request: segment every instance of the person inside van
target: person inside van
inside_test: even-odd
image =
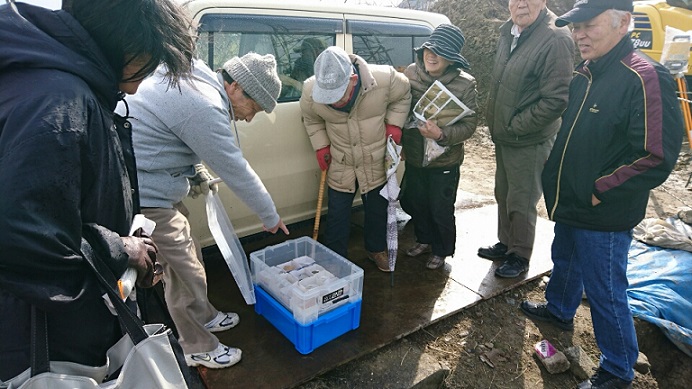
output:
[[[384,160],[387,136],[391,135],[398,144],[401,139],[401,128],[406,120],[411,102],[410,86],[407,78],[389,65],[371,65],[359,56],[346,53],[342,48],[331,46],[316,58],[314,66],[315,75],[305,81],[300,102],[304,125],[316,154],[320,170],[327,170],[329,208],[325,238],[325,245],[343,257],[348,258],[347,249],[350,231],[351,208],[355,194],[360,191],[365,213],[364,232],[365,247],[369,259],[375,262],[380,271],[389,272],[386,237],[387,212],[388,200],[379,194],[387,179]]]
[[[431,120],[416,125],[417,120],[409,120],[410,126],[404,127],[402,143],[406,167],[402,186],[403,190],[401,204],[404,211],[411,215],[417,242],[406,251],[406,255],[414,257],[426,253],[431,253],[426,265],[427,269],[438,269],[445,265],[446,257],[454,254],[456,241],[455,210],[454,206],[460,177],[460,166],[464,157],[464,141],[470,138],[476,130],[477,116],[472,113],[449,125],[443,125],[460,112],[449,110],[442,110]],[[407,67],[404,73],[409,79],[413,97],[412,108],[435,81],[439,81],[455,96],[472,111],[477,111],[477,92],[475,79],[463,70],[470,68],[468,61],[460,54],[466,39],[459,28],[450,24],[442,24],[436,28],[426,42],[416,49],[415,62]],[[426,139],[431,139],[447,150],[428,163],[424,164]]]
[[[325,50],[326,46],[324,42],[318,38],[314,37],[310,37],[303,40],[300,47],[296,49],[301,55],[294,63],[290,75],[291,76],[279,75],[282,82],[282,97],[287,97],[300,96],[303,86],[303,82],[314,74],[314,63],[317,57]]]
[[[179,334],[186,361],[189,366],[202,365],[209,368],[223,368],[231,366],[241,360],[241,350],[223,345],[213,333],[227,330],[238,324],[239,316],[232,312],[220,312],[209,301],[207,295],[207,281],[200,246],[192,236],[187,218],[188,213],[182,201],[190,191],[192,182],[208,193],[211,176],[201,162],[205,161],[247,206],[256,213],[263,222],[265,230],[275,234],[279,230],[289,233],[264,185],[244,157],[233,136],[233,121],[243,120],[250,122],[256,114],[262,111],[269,113],[275,108],[281,87],[274,56],[249,53],[241,57],[235,57],[226,62],[221,70],[214,72],[201,60],[194,60],[192,76],[180,82],[179,88],[169,88],[161,82],[167,70],[163,66],[140,86],[140,93],[118,107],[119,112],[132,117],[133,137],[141,195],[142,213],[157,224],[152,237],[159,248],[159,260],[165,269],[163,278],[166,303]]]

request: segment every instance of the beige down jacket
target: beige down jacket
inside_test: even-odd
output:
[[[300,102],[304,124],[314,151],[331,145],[332,161],[328,171],[328,186],[337,191],[354,193],[358,184],[361,193],[366,193],[385,183],[386,177],[384,165],[385,147],[385,123],[402,127],[406,120],[410,108],[411,96],[408,79],[392,67],[384,65],[369,65],[361,57],[351,54],[350,58],[359,70],[361,84],[359,93],[350,112],[342,112],[327,105],[314,102],[312,98],[312,92],[315,79],[314,76],[305,81]]]

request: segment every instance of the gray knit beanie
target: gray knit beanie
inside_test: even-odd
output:
[[[281,90],[281,83],[277,71],[277,65],[274,56],[269,54],[263,56],[252,52],[240,57],[235,57],[226,62],[222,67],[242,88],[242,89],[268,113],[272,112],[277,103],[277,99]]]

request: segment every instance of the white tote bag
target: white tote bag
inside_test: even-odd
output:
[[[183,351],[170,329],[161,324],[146,325],[127,307],[114,287],[116,280],[110,270],[90,249],[83,246],[84,258],[104,289],[115,309],[119,320],[126,333],[120,340],[107,351],[106,365],[97,367],[88,366],[70,362],[50,361],[50,353],[48,348],[47,315],[33,305],[31,313],[31,367],[8,381],[0,382],[0,389],[84,389],[107,388],[119,389],[140,388],[185,389],[192,382],[189,369],[185,361]]]
[[[129,335],[125,335],[112,347],[107,352],[108,361],[106,365],[97,367],[87,366],[69,362],[54,361],[50,362],[49,371],[31,377],[31,367],[9,381],[0,384],[0,388],[15,389],[66,389],[145,388],[166,388],[175,389],[188,387],[178,364],[170,342],[172,335],[171,330],[160,324],[151,324],[143,327],[147,335],[145,339],[135,345]],[[116,379],[103,381],[111,374],[118,371],[122,369]]]

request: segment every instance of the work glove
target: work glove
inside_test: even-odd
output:
[[[386,137],[388,137],[391,135],[392,138],[397,145],[401,144],[402,131],[400,127],[394,125],[388,124],[385,125],[386,129]]]
[[[316,155],[319,166],[322,171],[326,171],[331,163],[331,159],[330,146],[326,146],[326,147],[320,149],[316,151]]]
[[[190,192],[187,194],[193,198],[197,198],[200,194],[207,195],[211,190],[214,194],[218,192],[218,184],[215,183],[210,185],[209,181],[213,179],[213,178],[203,164],[196,164],[194,166],[196,174],[190,180]]]

